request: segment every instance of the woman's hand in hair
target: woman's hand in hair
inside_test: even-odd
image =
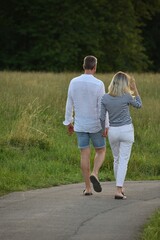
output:
[[[135,79],[132,75],[130,78],[130,82],[129,86],[130,84],[130,89],[133,93],[135,96],[139,95],[136,84]]]

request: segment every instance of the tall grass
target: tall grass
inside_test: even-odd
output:
[[[80,155],[77,146],[76,135],[68,136],[66,129],[63,125],[68,86],[71,79],[79,74],[77,73],[61,73],[57,74],[53,73],[33,72],[24,73],[18,72],[0,72],[0,114],[0,194],[12,191],[28,189],[29,188],[46,187],[56,185],[83,181],[82,180],[79,164]],[[135,129],[135,141],[132,152],[131,158],[127,175],[127,179],[137,180],[140,179],[160,179],[160,166],[159,151],[160,147],[159,138],[160,126],[159,122],[160,116],[159,106],[160,78],[160,74],[148,74],[134,74],[143,102],[143,108],[139,110],[131,109],[132,116]],[[107,149],[106,158],[100,173],[100,179],[104,181],[113,179],[112,161],[113,162],[111,151],[107,141]],[[97,77],[103,80],[106,86],[106,91],[113,74],[97,74]],[[92,160],[91,164],[93,164],[93,156],[94,152],[92,150]]]
[[[143,231],[143,232],[140,237],[140,240],[159,240],[160,238],[160,226],[159,228],[160,224],[160,209],[156,209],[158,210],[153,214],[149,220],[145,225]]]

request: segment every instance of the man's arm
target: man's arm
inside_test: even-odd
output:
[[[103,131],[102,134],[103,137],[107,137],[108,133],[109,125],[109,118],[107,110],[106,112],[105,104],[103,102],[103,98],[102,96],[101,104],[100,119],[102,130]]]
[[[102,100],[105,93],[105,88],[104,83],[100,91],[99,107],[100,111],[100,119],[103,132],[102,136],[103,135],[105,137],[107,137],[108,133],[109,125],[109,116],[107,111],[106,113],[106,110],[103,104],[102,105]]]
[[[70,93],[71,87],[69,87],[67,100],[66,105],[65,116],[65,120],[63,122],[64,125],[67,126],[68,130],[68,132],[70,135],[74,132],[73,119],[73,101]]]

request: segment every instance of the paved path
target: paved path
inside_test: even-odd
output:
[[[143,225],[154,210],[160,207],[160,181],[140,181],[134,182],[126,182],[127,200],[114,200],[115,182],[103,182],[102,185],[103,191],[100,193],[95,193],[91,196],[82,196],[83,183],[49,188],[23,192],[17,192],[9,194],[0,198],[0,240],[136,240]]]

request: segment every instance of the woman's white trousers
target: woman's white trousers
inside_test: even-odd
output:
[[[126,125],[118,127],[109,127],[108,137],[112,152],[114,160],[113,168],[114,170],[114,174],[116,181],[116,185],[117,187],[121,187],[123,186],[127,171],[128,164],[130,157],[132,146],[132,145],[134,141],[134,129],[132,124],[128,124],[130,125]]]

